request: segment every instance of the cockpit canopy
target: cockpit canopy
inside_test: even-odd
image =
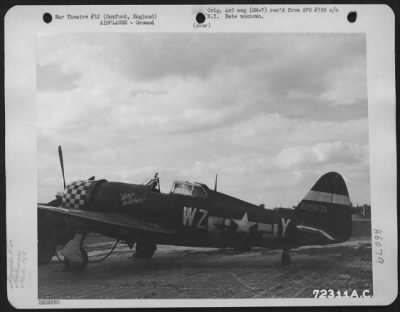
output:
[[[172,188],[170,193],[188,196],[199,198],[207,198],[208,196],[207,192],[205,187],[199,183],[193,183],[185,181],[186,182],[180,181],[175,181],[173,184]]]

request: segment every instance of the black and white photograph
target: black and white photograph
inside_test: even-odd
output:
[[[316,297],[315,290],[336,290],[344,294],[372,295],[372,284],[367,82],[366,77],[366,43],[364,34],[279,34],[249,33],[209,34],[68,33],[37,36],[37,105],[38,201],[38,220],[39,298],[53,299],[118,298],[292,298]]]
[[[397,297],[396,152],[394,66],[394,17],[385,6],[285,5],[203,6],[72,6],[14,7],[5,18],[5,70],[7,213],[7,285],[9,302],[17,308],[105,308],[174,307],[388,305]]]

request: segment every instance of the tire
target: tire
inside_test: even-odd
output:
[[[250,251],[252,246],[248,236],[246,235],[240,235],[239,237],[232,242],[232,246],[235,251],[240,252],[246,252]]]
[[[156,245],[151,243],[149,243],[137,242],[136,245],[135,251],[135,256],[136,258],[145,259],[151,259],[154,254],[156,249]]]
[[[66,257],[64,257],[64,264],[65,268],[69,271],[81,271],[85,270],[88,264],[88,255],[86,251],[85,250],[81,250],[83,261],[82,263],[78,263],[72,262]]]
[[[289,253],[283,252],[281,259],[281,264],[284,265],[290,265],[291,263],[291,257]]]
[[[50,263],[52,258],[55,254],[56,250],[56,243],[52,240],[43,239],[39,239],[38,242],[38,264],[41,265],[48,264]]]
[[[249,252],[251,250],[251,246],[249,245],[237,245],[239,246],[235,246],[234,249],[235,251],[240,252]]]

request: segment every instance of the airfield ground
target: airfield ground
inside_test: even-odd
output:
[[[331,289],[338,291],[368,290],[372,293],[371,237],[370,220],[357,219],[353,221],[353,236],[351,240],[343,244],[320,247],[304,247],[291,251],[292,265],[282,266],[280,262],[280,251],[267,250],[256,247],[247,253],[239,253],[229,249],[212,249],[166,246],[159,246],[153,259],[147,261],[134,258],[133,253],[127,246],[118,246],[110,257],[99,263],[90,263],[85,272],[67,272],[55,256],[49,265],[39,266],[38,276],[39,290],[38,297],[42,299],[97,299],[174,298],[313,298],[313,289]],[[102,237],[92,236],[87,249],[92,260],[97,259],[109,251],[114,242]]]

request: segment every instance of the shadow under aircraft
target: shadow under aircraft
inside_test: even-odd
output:
[[[156,246],[161,244],[187,246],[224,248],[231,247],[238,251],[249,251],[253,246],[282,250],[281,262],[288,265],[291,261],[289,250],[303,245],[323,245],[340,243],[350,239],[352,228],[351,205],[349,194],[343,177],[335,172],[326,173],[318,180],[295,209],[282,208],[266,209],[261,205],[252,204],[217,191],[217,179],[213,190],[203,183],[180,181],[175,181],[169,193],[161,192],[158,174],[143,184],[134,184],[97,180],[93,177],[87,180],[76,181],[66,185],[65,181],[62,151],[59,145],[59,153],[64,183],[64,191],[57,194],[56,199],[46,204],[38,204],[38,257],[39,265],[49,263],[56,252],[56,245],[62,245],[63,262],[69,270],[83,270],[89,264],[88,255],[84,248],[84,239],[92,231],[125,243],[131,248],[135,247],[135,256],[139,258],[150,259],[156,251]]]

